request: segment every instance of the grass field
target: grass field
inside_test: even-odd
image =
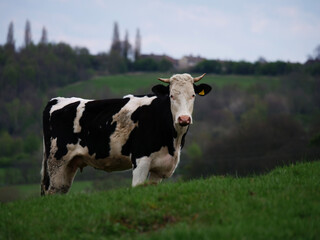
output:
[[[14,202],[0,205],[0,239],[320,239],[320,161],[309,163],[302,163],[277,169],[266,175],[253,177],[239,178],[216,176],[208,179],[133,188],[124,188],[106,192],[86,193],[75,193],[63,196],[59,195]]]
[[[40,183],[38,184],[34,184],[16,185],[12,185],[8,186],[0,187],[0,202],[5,202],[23,199],[27,199],[31,197],[41,196],[40,195]],[[70,188],[70,193],[74,193],[86,191],[90,189],[92,185],[92,181],[75,181],[73,184],[71,190]]]
[[[62,96],[73,96],[79,94],[83,95],[84,91],[88,93],[88,96],[93,95],[100,91],[107,91],[109,88],[113,94],[120,95],[131,93],[147,93],[151,92],[151,86],[161,83],[157,80],[159,77],[168,78],[172,75],[168,74],[158,73],[144,73],[142,74],[129,74],[115,75],[103,77],[96,77],[88,81],[80,82],[73,84],[67,86],[63,88],[57,90],[57,95]],[[236,84],[246,89],[256,83],[262,83],[272,87],[278,84],[278,77],[262,76],[257,76],[249,75],[251,76],[229,75],[215,75],[209,74],[201,81],[210,84],[214,86],[221,87],[227,85]]]

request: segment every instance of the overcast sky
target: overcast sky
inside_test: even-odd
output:
[[[65,42],[75,46],[87,47],[93,54],[109,51],[112,37],[114,21],[118,21],[120,32],[120,38],[124,39],[125,31],[128,30],[130,42],[134,43],[137,28],[139,28],[142,36],[142,53],[166,54],[176,58],[191,54],[211,59],[256,61],[260,55],[269,61],[281,60],[295,62],[305,62],[307,58],[320,43],[320,0],[232,0],[196,0],[192,1],[184,0],[93,0],[89,1],[79,0],[0,0],[0,45],[5,44],[9,25],[12,20],[14,24],[14,37],[19,48],[23,44],[25,23],[27,19],[31,22],[32,38],[34,43],[38,44],[43,26],[47,28],[49,41],[54,43]]]

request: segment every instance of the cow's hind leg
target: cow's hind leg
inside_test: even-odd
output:
[[[44,153],[43,159],[41,173],[41,196],[45,195],[48,190],[50,183],[50,179],[48,173],[47,162],[47,158],[45,154]]]
[[[57,193],[64,194],[68,192],[71,186],[76,173],[78,168],[78,164],[77,164],[79,160],[78,158],[73,158],[72,160],[60,165],[58,162],[62,160],[53,160],[51,165],[51,167],[49,163],[49,176],[50,182],[47,192],[46,190],[46,194],[53,194]],[[57,163],[59,164],[54,164]]]
[[[162,178],[159,174],[152,172],[150,172],[149,179],[148,178],[149,182],[149,183],[153,184],[157,184],[161,182],[163,178],[163,176]]]

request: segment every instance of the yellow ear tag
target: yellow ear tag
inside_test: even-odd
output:
[[[204,88],[202,91],[198,93],[198,94],[202,96],[205,95]]]

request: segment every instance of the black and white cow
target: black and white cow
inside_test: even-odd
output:
[[[145,182],[149,174],[149,181],[157,183],[173,174],[180,160],[180,151],[184,144],[184,139],[192,120],[192,116],[195,94],[203,96],[210,92],[211,88],[208,84],[195,85],[194,83],[202,79],[204,75],[194,78],[188,74],[177,74],[168,79],[158,79],[163,82],[168,83],[168,86],[157,85],[152,88],[154,95],[139,96],[127,95],[123,99],[89,100],[78,98],[67,98],[57,97],[49,101],[43,112],[44,154],[42,165],[41,195],[60,193],[67,193],[79,168],[81,169],[88,165],[109,172],[133,169],[132,186],[136,186]]]

